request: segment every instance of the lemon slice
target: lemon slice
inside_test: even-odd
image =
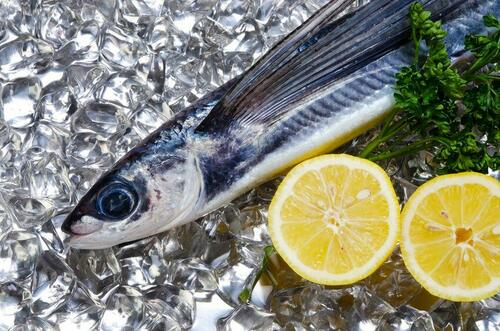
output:
[[[268,214],[270,235],[276,250],[295,272],[304,278],[313,282],[330,285],[349,284],[368,276],[379,267],[393,250],[399,233],[399,204],[390,180],[385,172],[373,162],[347,155],[324,155],[305,161],[291,170],[280,185],[271,203]]]
[[[488,176],[470,172],[438,177],[424,184],[410,197],[403,211],[401,247],[404,262],[417,281],[432,294],[452,301],[473,301],[483,299],[493,295],[500,291],[500,182]]]

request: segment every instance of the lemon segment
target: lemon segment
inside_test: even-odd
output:
[[[443,298],[456,301],[472,301],[484,299],[500,291],[500,183],[491,177],[481,174],[468,172],[459,174],[441,176],[429,181],[416,190],[405,205],[402,216],[401,250],[405,264],[416,280],[424,286],[430,293]]]
[[[274,245],[278,252],[294,271],[304,278],[317,283],[332,285],[350,284],[368,276],[379,267],[392,252],[395,246],[399,232],[399,204],[390,180],[384,170],[371,161],[342,154],[321,156],[303,162],[291,170],[280,185],[271,203],[268,214],[270,235]]]

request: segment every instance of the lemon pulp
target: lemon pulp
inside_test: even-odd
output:
[[[295,167],[285,178],[278,189],[269,209],[269,221],[271,237],[277,250],[284,259],[299,275],[314,282],[333,285],[348,284],[368,276],[382,263],[392,251],[396,243],[399,226],[399,207],[396,196],[388,177],[382,169],[372,162],[347,155],[325,155],[308,160]]]
[[[472,301],[486,298],[500,291],[500,184],[494,179],[485,175],[474,173],[464,173],[438,177],[421,186],[410,198],[403,211],[402,236],[401,245],[404,261],[411,273],[428,291],[437,296],[456,301]]]

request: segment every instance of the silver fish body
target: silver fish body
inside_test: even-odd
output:
[[[336,19],[349,5],[349,0],[331,2],[285,39],[243,75],[231,81],[175,116],[133,149],[93,186],[66,219],[62,229],[71,235],[70,245],[84,249],[103,248],[152,235],[194,220],[212,211],[306,158],[330,151],[375,125],[390,111],[394,104],[393,91],[396,73],[411,62],[411,48],[408,44],[409,36],[408,8],[412,1],[402,0],[377,0]],[[463,49],[463,40],[466,34],[483,32],[482,16],[488,13],[500,15],[500,2],[488,0],[428,0],[421,2],[444,22],[448,35],[446,42],[450,53],[458,57]]]

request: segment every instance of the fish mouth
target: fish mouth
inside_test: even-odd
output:
[[[61,226],[61,230],[69,236],[65,240],[65,244],[74,249],[78,249],[89,250],[107,248],[112,246],[113,244],[102,239],[103,235],[101,230],[104,226],[104,222],[89,223],[88,221],[81,221],[87,217],[83,215],[82,219],[68,217]]]
[[[101,240],[97,240],[90,235],[72,235],[66,239],[65,243],[74,249],[83,250],[96,250],[109,248],[117,244],[113,242],[109,243],[105,241]]]
[[[61,226],[61,230],[65,233],[71,235],[75,235],[72,231],[71,227],[72,221],[70,218],[71,216],[71,214],[66,217],[66,218],[63,222]]]
[[[86,215],[77,215],[70,213],[64,221],[61,226],[61,230],[69,235],[77,237],[82,236],[88,235],[100,230],[105,223],[93,217]]]
[[[65,244],[66,244],[72,248],[78,249],[83,247],[80,247],[79,243],[82,239],[83,238],[87,236],[88,235],[83,234],[79,234],[73,230],[72,225],[75,221],[75,217],[71,214],[66,217],[66,218],[62,224],[61,225],[61,231],[65,233],[69,236],[64,240]]]
[[[61,231],[69,235],[64,242],[67,245],[73,249],[86,250],[105,249],[117,244],[116,234],[109,233],[106,229],[106,222],[85,214],[80,211],[74,211],[69,214],[60,226]]]

